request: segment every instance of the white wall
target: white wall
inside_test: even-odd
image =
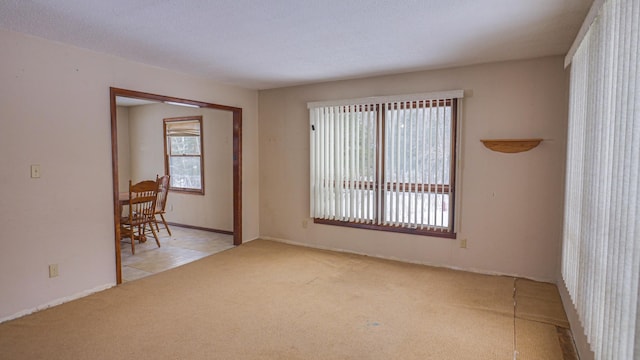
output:
[[[147,179],[155,179],[156,175],[164,173],[164,149],[163,118],[198,116],[203,116],[204,181],[205,187],[204,195],[183,193],[170,191],[167,199],[167,221],[219,230],[233,231],[233,117],[231,112],[212,109],[198,109],[166,104],[153,104],[130,107],[128,124],[130,149],[131,177],[133,183]],[[128,180],[121,177],[120,182],[126,181],[127,187],[120,189],[124,192],[128,187]],[[119,163],[124,159],[119,158]]]
[[[566,80],[561,56],[491,64],[435,71],[429,71],[261,91],[259,96],[260,154],[260,236],[313,246],[477,271],[516,275],[556,282],[562,227],[563,180],[567,115]],[[450,90],[465,89],[462,119],[462,163],[461,210],[459,239],[468,239],[468,249],[460,249],[457,240],[313,224],[309,219],[309,118],[306,102],[313,101]],[[494,138],[539,138],[545,139],[537,149],[517,154],[495,153],[484,148],[479,139]]]
[[[170,96],[243,107],[243,240],[249,240],[258,237],[259,215],[257,105],[257,92],[226,85],[20,34],[0,30],[0,119],[3,129],[0,133],[0,210],[0,321],[61,300],[115,284],[115,252],[114,243],[109,86]],[[41,179],[30,179],[30,164],[41,164]],[[60,277],[48,279],[48,264],[59,264]]]

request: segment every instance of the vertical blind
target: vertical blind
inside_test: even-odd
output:
[[[640,140],[639,44],[640,0],[607,0],[579,46],[571,62],[570,104],[562,265],[562,275],[585,331],[588,340],[597,359],[640,359],[640,345],[638,313],[640,264]]]
[[[449,92],[309,103],[311,131],[310,211],[313,218],[417,229],[452,231],[453,205],[455,154],[455,119],[457,99],[462,97],[463,91]]]

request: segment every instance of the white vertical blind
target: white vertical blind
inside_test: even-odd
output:
[[[366,105],[342,105],[310,108],[311,126],[311,214],[318,214],[317,218],[346,221],[371,223],[376,216],[374,212],[376,177],[376,111]]]
[[[451,231],[453,215],[448,212],[453,208],[453,160],[455,100],[462,97],[462,91],[441,93],[392,97],[345,100],[335,102],[309,103],[311,130],[310,178],[311,214],[312,218],[442,231]]]
[[[389,199],[387,206],[388,215],[383,222],[386,225],[412,227],[430,230],[449,227],[454,214],[449,213],[453,192],[452,175],[453,157],[452,144],[454,133],[452,117],[454,113],[451,99],[432,99],[410,103],[387,104],[387,146],[385,157],[389,163],[385,172],[387,183],[391,184],[392,189],[386,192],[384,199]]]
[[[571,61],[570,107],[569,122],[562,274],[595,355],[596,359],[640,359],[639,317],[640,243],[640,94],[638,87],[640,80],[639,59],[640,45],[640,0],[606,0]]]

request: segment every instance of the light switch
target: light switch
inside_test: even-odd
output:
[[[31,178],[40,178],[41,174],[40,167],[40,165],[36,164],[32,165],[31,166]]]

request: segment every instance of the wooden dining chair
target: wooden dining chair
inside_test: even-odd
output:
[[[129,182],[129,211],[127,216],[121,218],[121,223],[120,230],[121,238],[131,238],[132,254],[135,254],[135,239],[144,243],[146,228],[148,224],[159,248],[160,246],[159,239],[153,225],[155,221],[155,210],[158,192],[158,182],[150,180],[146,180],[132,185],[131,179]]]
[[[157,216],[159,215],[169,235],[171,235],[171,232],[164,216],[166,212],[165,210],[166,208],[167,198],[170,182],[170,175],[164,175],[160,177],[157,174],[156,181],[158,184],[158,193],[155,211],[154,222],[156,226],[156,229],[159,233],[158,221]]]

